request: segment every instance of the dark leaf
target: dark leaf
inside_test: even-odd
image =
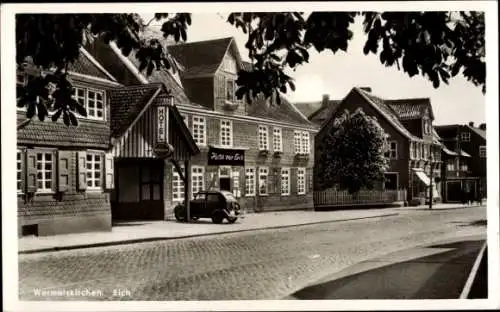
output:
[[[79,103],[78,102],[72,99],[72,101],[74,101],[74,104],[76,112],[83,117],[87,117],[87,112],[84,106]]]
[[[55,122],[58,120],[61,115],[62,111],[61,107],[60,109],[57,110],[51,117],[52,121]]]
[[[31,119],[35,114],[36,110],[36,104],[33,102],[32,102],[28,104],[28,107],[26,115],[27,119]]]
[[[68,112],[69,117],[70,121],[73,126],[78,126],[78,122],[76,117],[75,116],[72,112]]]
[[[65,110],[63,113],[63,121],[66,126],[69,126],[70,124],[70,119],[67,111]]]

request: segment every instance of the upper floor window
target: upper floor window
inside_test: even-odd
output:
[[[295,153],[298,154],[306,154],[310,153],[310,143],[309,133],[306,131],[301,131],[295,130],[294,133],[294,141]]]
[[[460,137],[461,141],[468,142],[470,141],[470,132],[461,132]]]
[[[468,170],[468,166],[466,162],[461,162],[460,166],[460,170],[466,172]]]
[[[430,135],[432,131],[431,126],[431,121],[428,119],[424,119],[423,124],[424,122],[424,134]]]
[[[452,159],[451,159],[447,161],[447,167],[446,167],[448,171],[454,171],[455,169],[455,161]]]
[[[231,101],[231,102],[235,100],[235,83],[234,81],[230,79],[226,79],[226,88],[225,86],[226,94],[225,98],[227,101]]]
[[[37,181],[38,185],[37,186],[37,192],[47,192],[52,191],[54,181],[53,180],[53,152],[40,152],[36,154],[36,159]]]
[[[206,145],[206,119],[203,117],[193,116],[192,134],[195,142],[200,145]]]
[[[104,91],[97,90],[86,88],[79,87],[75,87],[73,93],[74,99],[80,103],[87,111],[87,117],[90,119],[105,120],[105,110],[104,95]]]
[[[282,129],[280,128],[273,128],[273,150],[276,152],[282,152],[283,148],[282,139]]]
[[[220,143],[222,146],[231,147],[233,143],[232,121],[228,120],[221,120],[220,123]]]
[[[266,126],[259,126],[258,130],[259,132],[259,150],[267,150],[269,149],[268,136],[268,127]]]
[[[385,154],[385,156],[390,158],[391,159],[397,159],[398,155],[397,150],[397,142],[395,141],[390,141],[389,144],[389,149]]]
[[[486,158],[486,146],[480,146],[479,149],[479,154],[481,158]]]
[[[223,61],[223,70],[227,72],[236,74],[237,72],[236,60],[234,58],[230,57],[225,57]]]

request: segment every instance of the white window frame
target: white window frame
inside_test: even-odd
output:
[[[479,145],[479,154],[480,158],[486,158],[487,156],[487,150],[485,145],[481,145],[480,147]]]
[[[258,141],[259,149],[259,150],[263,151],[269,150],[269,143],[268,126],[263,125],[259,125],[258,128],[258,135],[259,143]]]
[[[306,189],[306,168],[297,168],[297,194],[300,195],[305,195],[307,190]]]
[[[224,120],[220,120],[220,145],[226,147],[232,147],[233,145],[233,124],[231,120],[223,119]],[[224,135],[229,135],[225,138],[224,139]],[[228,141],[228,143],[226,142],[224,141]]]
[[[236,84],[235,80],[226,77],[224,82],[225,84],[224,88],[225,92],[224,99],[228,101],[233,102],[235,101],[235,94]],[[231,90],[229,90],[229,84],[233,85],[232,86]]]
[[[176,203],[181,202],[184,200],[185,185],[175,167],[173,165],[172,167],[172,202]],[[180,167],[182,168],[180,169],[184,171],[184,167]]]
[[[103,166],[104,162],[103,160],[104,156],[102,153],[90,151],[87,151],[86,156],[86,161],[87,189],[89,191],[98,191],[102,189],[102,182]],[[99,164],[99,169],[96,169],[96,164]],[[99,176],[97,179],[96,174],[99,171]],[[96,158],[99,157],[99,161],[97,163]],[[99,185],[96,184],[97,181]],[[90,161],[89,159],[90,156]],[[90,172],[90,177],[89,175]]]
[[[282,167],[284,168],[281,168],[281,179],[280,177],[281,182],[281,186],[280,190],[281,196],[289,196],[290,194],[290,176],[291,176],[290,172],[290,168],[286,167]],[[286,190],[286,192],[283,191]]]
[[[79,86],[74,86],[73,98],[76,100],[84,107],[87,112],[87,119],[103,121],[107,120],[106,119],[106,94],[104,90],[99,90],[99,89],[83,87]],[[93,109],[95,113],[92,115],[90,112],[90,102],[93,101],[95,105]],[[97,108],[97,104],[99,101],[102,102],[102,108],[100,109]],[[83,91],[84,95],[83,97],[78,95],[78,90]],[[102,117],[98,117],[97,114],[98,110],[102,112]],[[92,92],[96,95],[90,100],[90,94]],[[101,96],[101,100],[97,100],[97,96],[99,93]]]
[[[398,142],[393,140],[392,140],[388,142],[388,146],[389,148],[386,154],[386,157],[390,159],[398,159]],[[393,149],[393,145],[394,143],[394,147]]]
[[[258,192],[259,196],[268,196],[269,194],[269,168],[267,167],[259,167],[258,170]],[[265,193],[261,192],[261,180],[264,180],[260,178],[263,177],[265,177]]]
[[[455,160],[453,159],[449,159],[447,162],[446,167],[448,172],[449,171],[455,171]]]
[[[461,132],[460,135],[460,140],[464,142],[469,142],[470,140],[470,132]]]
[[[205,117],[197,116],[193,116],[192,123],[192,134],[193,138],[197,145],[205,146],[207,143],[207,139],[206,141],[207,135],[206,119]]]
[[[53,151],[41,150],[36,152],[36,160],[37,182],[37,193],[48,193],[53,192],[53,187],[55,182],[55,178],[53,175],[55,162],[54,160],[55,156]],[[50,163],[52,169],[45,169],[45,165]],[[47,179],[45,175],[46,173],[50,173],[51,178]],[[51,160],[47,162],[46,157],[48,155],[50,155]],[[47,182],[51,182],[48,188],[46,185]],[[42,155],[42,159],[39,161],[39,155]],[[41,169],[38,168],[39,164],[41,164]],[[42,177],[41,179],[39,176],[40,172]],[[41,182],[42,188],[39,187]]]
[[[249,197],[251,196],[255,196],[256,194],[256,171],[255,167],[245,167],[245,196]]]
[[[309,132],[305,131],[303,131],[301,135],[301,153],[306,155],[310,153],[310,137]]]
[[[17,193],[22,193],[23,191],[22,186],[23,176],[22,178],[23,170],[23,151],[19,149],[17,149],[16,158],[16,185]]]
[[[282,130],[282,129],[283,128],[273,128],[273,150],[276,152],[282,152],[283,150]]]
[[[300,131],[298,130],[294,130],[294,146],[295,154],[300,154],[302,150],[301,145],[302,147],[301,141],[302,143],[302,136]]]
[[[191,186],[191,198],[194,198],[194,194],[198,193],[199,191],[203,191],[205,188],[205,168],[202,166],[192,166],[191,169],[191,179],[192,177]],[[201,180],[201,184],[200,181],[197,180]]]

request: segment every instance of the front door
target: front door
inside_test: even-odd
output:
[[[163,186],[163,179],[164,165],[162,160],[148,160],[126,159],[115,162],[115,189],[116,195],[112,203],[112,214],[113,220],[164,220]]]
[[[230,178],[220,178],[220,189],[223,190],[230,191],[231,186],[230,180],[231,182]]]
[[[230,166],[223,166],[219,167],[219,186],[221,190],[231,191],[231,173],[232,171]]]

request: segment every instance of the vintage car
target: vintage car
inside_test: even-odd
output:
[[[218,224],[222,223],[224,219],[227,219],[229,223],[234,223],[242,213],[240,206],[231,192],[222,190],[211,190],[205,191],[198,192],[190,202],[190,217],[192,220],[196,220],[200,218],[211,218],[214,223]],[[187,220],[187,211],[184,202],[175,206],[174,211],[176,220],[183,222]]]

